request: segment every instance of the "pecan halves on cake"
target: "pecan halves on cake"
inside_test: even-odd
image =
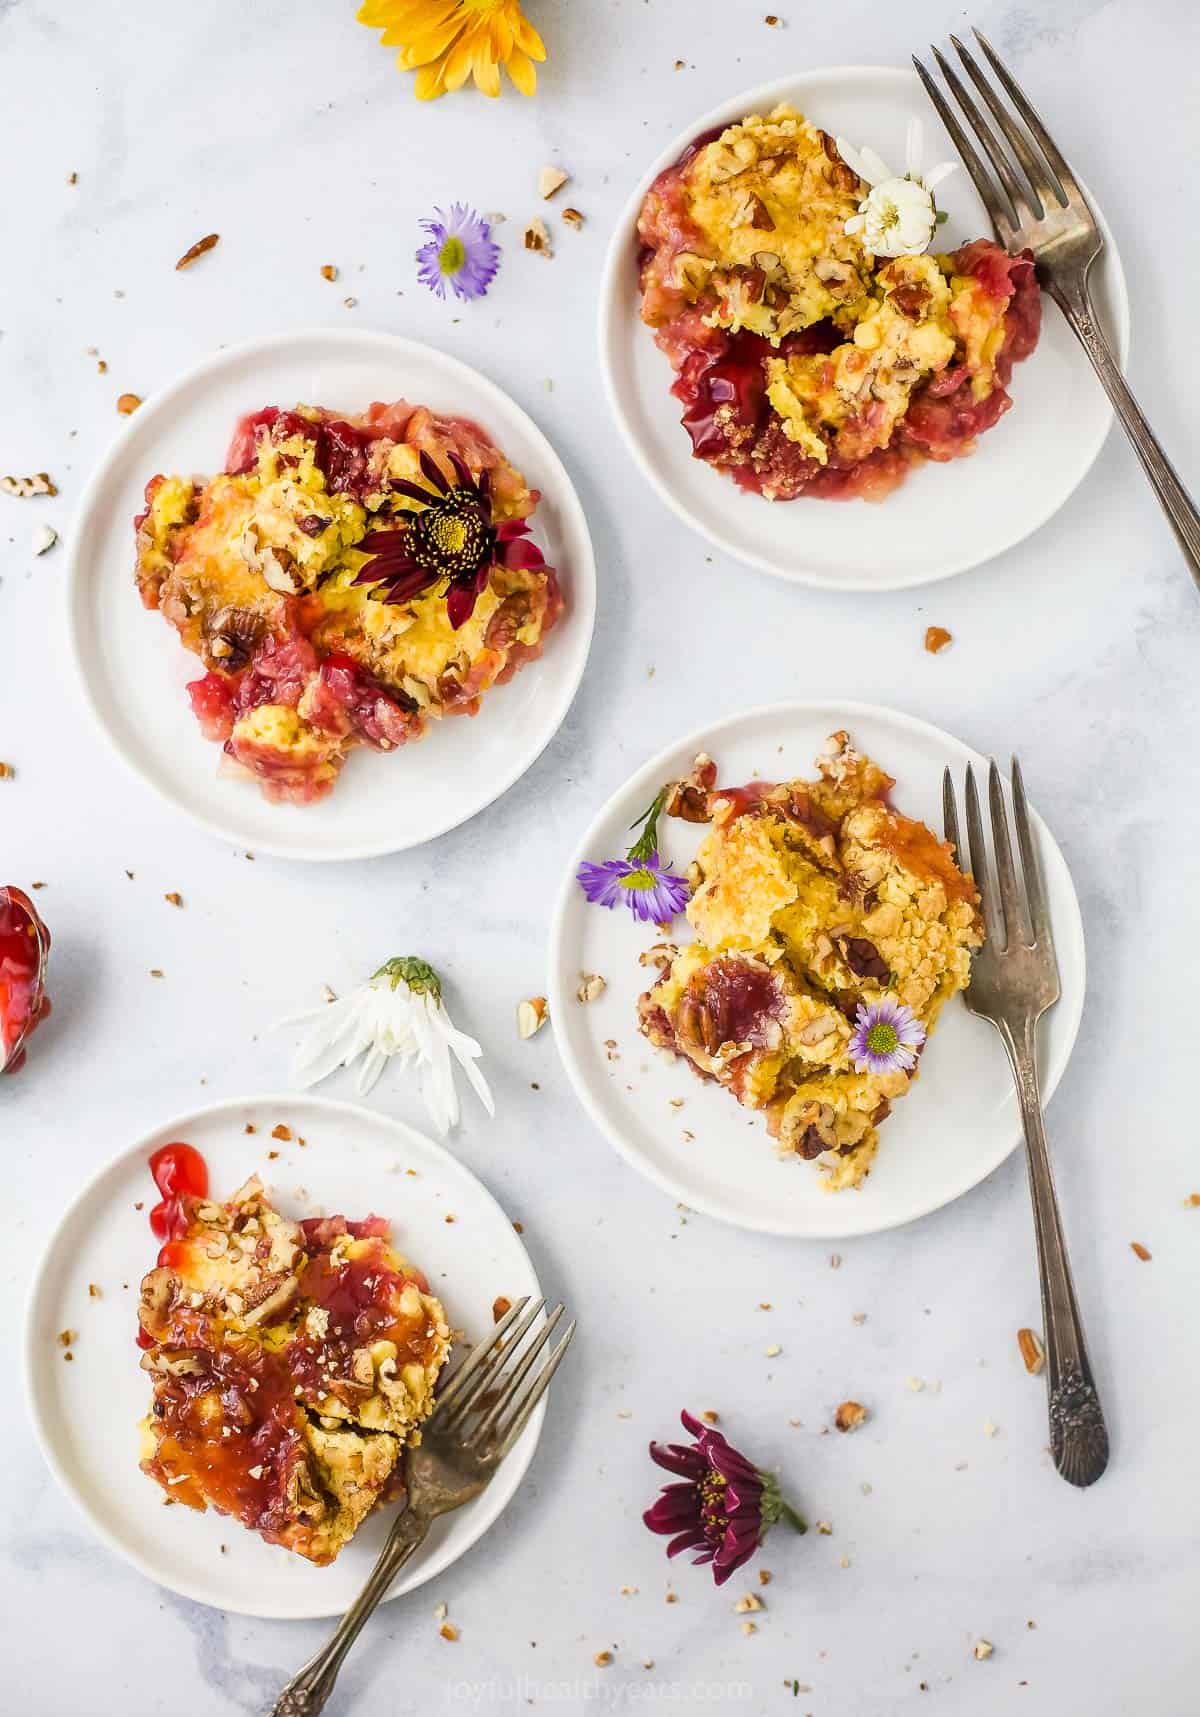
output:
[[[695,823],[703,823],[711,821],[710,796],[716,784],[717,768],[711,757],[702,752],[695,758],[691,772],[687,777],[669,784],[664,809],[667,815]]]
[[[206,655],[210,660],[210,665],[235,673],[245,667],[262,636],[265,624],[263,616],[250,610],[227,605],[218,611],[209,622]]]

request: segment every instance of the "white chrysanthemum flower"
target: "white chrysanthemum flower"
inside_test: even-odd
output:
[[[444,1006],[440,979],[432,967],[418,958],[391,959],[349,996],[292,1018],[316,1022],[298,1049],[293,1065],[294,1080],[307,1087],[362,1058],[357,1087],[363,1095],[372,1089],[390,1059],[399,1057],[402,1071],[415,1071],[423,1101],[439,1133],[444,1135],[461,1118],[453,1064],[456,1060],[490,1116],[496,1112],[490,1089],[475,1064],[483,1052],[478,1042],[455,1028]]]
[[[865,248],[876,255],[895,256],[920,254],[928,248],[939,219],[933,196],[934,189],[957,169],[958,163],[945,161],[926,172],[921,171],[922,135],[920,121],[913,116],[908,123],[905,175],[896,175],[870,147],[857,150],[841,137],[836,139],[837,150],[845,162],[871,189],[859,206],[859,212],[845,222],[845,232],[860,235]]]

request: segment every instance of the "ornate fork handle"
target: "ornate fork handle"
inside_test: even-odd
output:
[[[1087,282],[1057,282],[1052,279],[1046,283],[1087,354],[1154,489],[1172,527],[1194,581],[1200,586],[1200,514],[1148,423],[1120,370],[1095,317]]]
[[[1082,1488],[1094,1483],[1105,1471],[1109,1455],[1109,1440],[1103,1412],[1089,1363],[1047,1147],[1036,1068],[1035,1021],[1028,1017],[1020,1029],[1000,1028],[1014,1074],[1025,1135],[1034,1216],[1046,1343],[1051,1453],[1058,1471],[1067,1481]]]
[[[354,1605],[349,1609],[327,1644],[289,1682],[272,1709],[270,1717],[313,1717],[323,1709],[331,1694],[342,1663],[361,1630],[389,1589],[397,1573],[427,1535],[432,1517],[427,1513],[407,1510],[397,1518],[373,1571]]]

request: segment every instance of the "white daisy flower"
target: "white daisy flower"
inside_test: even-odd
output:
[[[861,234],[864,246],[875,255],[895,256],[920,254],[928,248],[939,219],[932,192],[959,166],[957,162],[944,162],[923,173],[921,168],[922,134],[920,121],[914,117],[908,121],[905,175],[895,175],[874,151],[866,147],[858,151],[840,136],[836,140],[838,152],[849,167],[871,187],[868,194],[859,205],[859,212],[844,223],[847,234]]]
[[[457,1061],[490,1116],[496,1111],[490,1089],[475,1063],[483,1055],[480,1044],[455,1028],[443,1003],[440,978],[431,966],[416,957],[391,959],[349,996],[293,1017],[294,1021],[313,1020],[313,1027],[299,1047],[293,1065],[293,1078],[305,1088],[362,1058],[357,1084],[361,1095],[371,1091],[391,1057],[399,1057],[402,1071],[415,1071],[423,1101],[439,1134],[444,1135],[461,1118],[453,1064]]]

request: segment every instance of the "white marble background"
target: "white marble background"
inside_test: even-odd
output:
[[[1195,1709],[1197,1572],[1195,1303],[1200,1222],[1194,1093],[1197,908],[1188,886],[1200,834],[1195,778],[1196,593],[1119,436],[1062,514],[1014,554],[934,590],[870,599],[793,590],[706,555],[645,488],[606,417],[593,356],[594,295],[608,228],[633,177],[688,117],[790,65],[895,62],[969,20],[962,6],[774,0],[786,28],[764,27],[765,0],[528,0],[553,50],[537,101],[457,98],[419,109],[385,52],[341,3],[1,0],[0,471],[52,470],[63,491],[54,503],[0,500],[0,754],[18,773],[0,786],[0,878],[46,882],[55,1008],[26,1072],[0,1091],[0,1147],[10,1209],[0,1288],[4,1375],[17,1375],[24,1290],[44,1240],[77,1182],[133,1135],[190,1104],[280,1084],[286,1048],[266,1026],[326,980],[339,989],[389,954],[417,945],[447,970],[459,1012],[487,1046],[501,1120],[464,1127],[457,1148],[518,1217],[547,1287],[570,1298],[581,1324],[530,1480],[495,1531],[446,1577],[381,1613],[345,1673],[339,1710],[422,1714],[459,1708],[463,1683],[527,1676],[479,1709],[666,1700],[670,1683],[745,1684],[729,1708],[865,1717],[901,1710],[1178,1715]],[[985,751],[1017,748],[1074,870],[1089,930],[1090,989],[1079,1047],[1049,1116],[1078,1277],[1115,1438],[1111,1473],[1088,1495],[1062,1485],[1045,1456],[1044,1391],[1020,1369],[1014,1331],[1040,1319],[1021,1159],[951,1209],[902,1232],[830,1249],[739,1234],[680,1213],[620,1162],[577,1110],[547,1034],[518,1044],[513,1004],[542,986],[547,910],[572,843],[594,808],[652,748],[711,716],[791,694],[872,698],[935,720]],[[421,851],[350,868],[251,863],[192,829],[127,776],[86,722],[60,648],[62,551],[34,561],[29,537],[44,517],[68,537],[80,485],[115,431],[118,393],[151,394],[218,344],[291,327],[355,324],[425,337],[490,372],[553,436],[579,484],[597,542],[602,599],[591,669],[565,728],[524,782],[474,822]],[[1185,0],[981,4],[975,15],[1052,117],[1121,236],[1134,306],[1133,381],[1187,478],[1200,485],[1194,439],[1198,14]],[[44,1467],[11,1385],[0,1490],[1,1705],[38,1716],[258,1713],[325,1630],[228,1618],[157,1590],[95,1543]],[[768,1607],[753,1638],[701,1570],[667,1562],[638,1519],[657,1486],[644,1446],[686,1405],[711,1408],[835,1533],[770,1544]],[[415,220],[457,197],[509,214],[505,268],[487,303],[457,314],[414,283]],[[560,232],[552,264],[514,249],[549,159],[569,166],[586,230]],[[853,1438],[820,1434],[846,1394],[869,1404],[872,1422]],[[216,229],[221,247],[187,274],[171,267],[189,242]],[[950,627],[955,647],[936,660],[920,648],[927,622]],[[439,1599],[462,1631],[454,1646],[436,1637]],[[379,1102],[419,1121],[404,1090],[389,1084]]]

